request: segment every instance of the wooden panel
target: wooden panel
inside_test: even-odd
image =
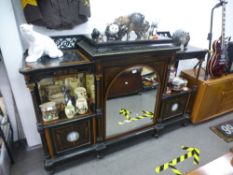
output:
[[[221,94],[221,102],[219,107],[219,111],[222,111],[231,109],[233,105],[232,106],[233,102],[233,90],[229,90],[231,91],[223,91]]]
[[[160,115],[162,120],[170,119],[171,118],[181,115],[183,115],[185,111],[189,98],[191,92],[189,90],[188,92],[182,93],[176,93],[175,95],[171,95],[170,97],[163,98],[162,101],[162,105]]]
[[[182,73],[181,73],[184,78],[188,79],[188,86],[191,87],[197,84],[198,88],[194,102],[194,104],[192,108],[192,112],[191,119],[193,123],[196,123],[210,119],[221,115],[232,110],[233,110],[233,78],[233,74],[226,75],[219,78],[204,80],[204,72],[201,72],[201,75],[198,81],[199,82],[196,82],[195,77],[195,72],[192,70],[188,70],[186,71],[182,71]]]
[[[108,97],[117,97],[125,95],[127,95],[140,92],[142,89],[142,83],[141,74],[141,70],[137,69],[135,69],[135,73],[131,72],[134,70],[128,71],[127,71],[123,73],[115,80],[110,88],[109,92]]]
[[[81,121],[74,123],[69,124],[53,128],[51,130],[55,152],[57,154],[61,153],[68,150],[91,144],[91,129],[90,120],[85,120],[87,121]]]

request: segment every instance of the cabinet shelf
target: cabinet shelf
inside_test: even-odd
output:
[[[86,114],[80,115],[75,116],[71,119],[66,118],[66,117],[52,121],[48,122],[43,122],[42,125],[43,123],[43,128],[50,128],[55,126],[59,126],[71,123],[78,121],[90,119],[96,116],[96,114],[91,112],[92,111],[87,112]]]
[[[47,56],[45,56],[41,57],[39,61],[35,63],[28,63],[24,62],[23,65],[23,66],[20,70],[21,73],[26,74],[34,72],[44,71],[48,71],[48,67],[50,72],[52,72],[57,69],[61,70],[62,69],[78,66],[82,67],[83,66],[88,66],[94,63],[90,61],[90,60],[83,56],[81,56],[77,49],[73,50],[73,49],[65,49],[63,50],[64,54],[62,58],[63,59],[52,59]],[[25,57],[27,54],[27,52],[25,52],[24,55]]]
[[[184,94],[188,94],[192,92],[193,90],[190,88],[189,87],[187,91],[183,90],[179,91],[173,91],[170,93],[163,94],[163,99],[170,98]]]

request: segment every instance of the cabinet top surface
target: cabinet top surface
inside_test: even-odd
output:
[[[199,48],[191,46],[187,45],[189,46],[183,51],[179,50],[176,52],[176,59],[178,60],[182,60],[187,59],[196,58],[200,60],[204,60],[205,58],[206,53],[207,55],[208,50],[206,49]]]
[[[224,81],[229,79],[233,79],[233,74],[229,74],[223,75],[220,77],[213,77],[213,78],[209,76],[208,75],[207,80],[204,79],[205,75],[205,74],[204,70],[201,70],[200,73],[198,81],[201,83],[209,84],[212,83],[218,83],[220,81]],[[191,69],[187,70],[183,70],[182,72],[182,75],[185,75],[187,77],[191,77],[189,78],[195,79],[197,74],[197,70],[195,69]]]
[[[97,44],[90,39],[90,38],[83,36],[81,36],[81,40],[77,43],[78,48],[89,54],[89,55],[95,59],[106,56],[114,56],[123,55],[143,53],[144,54],[154,52],[152,53],[161,52],[171,52],[175,53],[180,48],[172,44],[171,40],[150,41],[152,40],[137,41],[133,41],[113,42]]]
[[[63,50],[63,56],[59,58],[49,58],[48,56],[44,56],[40,58],[37,62],[28,63],[23,60],[23,64],[20,70],[20,73],[24,73],[36,71],[42,71],[48,69],[64,68],[67,67],[76,66],[80,65],[91,64],[91,61],[89,60],[84,56],[79,53],[77,49],[72,49],[68,50]],[[26,54],[26,52],[24,55],[25,58]]]
[[[57,44],[58,48],[62,50],[64,54],[62,58],[50,58],[46,56],[41,57],[37,62],[29,63],[25,62],[25,58],[27,53],[24,54],[23,64],[20,70],[20,73],[27,74],[25,73],[36,71],[42,71],[48,69],[64,68],[67,67],[89,64],[93,63],[91,59],[96,60],[94,59],[99,59],[104,57],[126,55],[134,54],[135,55],[139,54],[156,53],[165,54],[169,53],[172,54],[176,54],[176,59],[180,60],[181,59],[186,59],[195,58],[204,59],[207,50],[197,48],[190,46],[184,51],[181,51],[179,47],[174,45],[169,41],[163,40],[165,41],[146,41],[124,42],[115,44],[111,43],[107,43],[98,45],[92,42],[83,36],[79,35],[75,35],[73,36],[66,36],[52,37],[56,44]],[[81,51],[89,55],[90,59],[89,59],[80,52]]]

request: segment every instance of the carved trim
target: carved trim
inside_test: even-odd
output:
[[[76,47],[77,41],[78,43],[79,37],[77,36],[65,36],[67,37],[63,36],[65,37],[52,37],[54,41],[60,50],[61,49],[75,49]]]

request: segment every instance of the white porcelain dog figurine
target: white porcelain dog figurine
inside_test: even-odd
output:
[[[53,40],[49,37],[45,35],[43,35],[33,30],[33,25],[27,24],[21,24],[20,26],[20,30],[26,41],[28,42],[29,46],[28,51],[28,55],[26,58],[26,62],[35,62],[43,55],[47,55],[52,58],[62,57],[63,56],[63,52],[57,48],[57,46]]]

